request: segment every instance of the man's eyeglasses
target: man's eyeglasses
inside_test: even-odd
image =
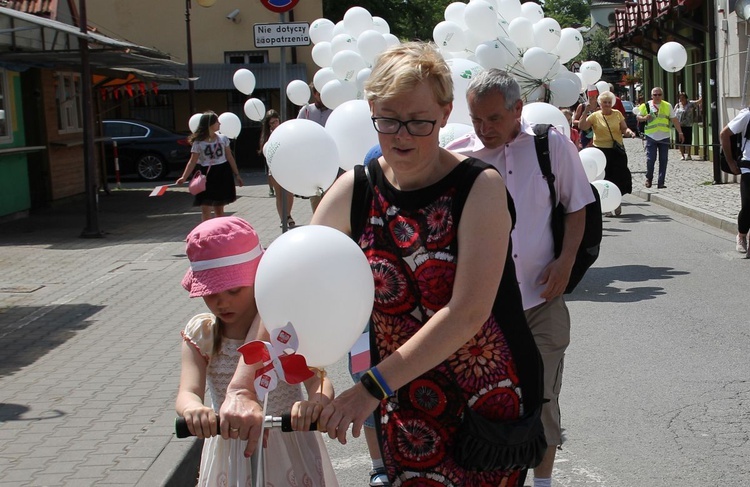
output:
[[[432,133],[438,120],[414,120],[402,121],[397,119],[384,117],[372,117],[373,124],[376,131],[383,134],[395,134],[404,126],[410,135],[419,137],[428,136]]]
[[[652,97],[660,97],[664,95],[661,93],[652,93]]]

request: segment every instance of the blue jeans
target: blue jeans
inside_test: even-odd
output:
[[[658,141],[646,136],[645,141],[645,146],[647,158],[647,164],[646,179],[651,182],[653,178],[657,149],[659,154],[659,171],[658,175],[657,186],[664,186],[667,166],[668,162],[669,138]]]

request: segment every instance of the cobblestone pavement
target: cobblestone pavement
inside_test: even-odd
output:
[[[182,463],[196,456],[195,442],[172,438],[173,404],[179,377],[179,331],[188,318],[203,308],[202,301],[188,299],[178,283],[186,268],[183,237],[200,221],[200,213],[191,207],[191,198],[185,189],[171,189],[162,197],[148,198],[152,186],[130,181],[123,189],[100,195],[98,221],[105,238],[83,239],[79,237],[87,221],[84,202],[67,203],[16,221],[0,223],[0,477],[0,486],[135,486],[186,485],[191,471]],[[678,151],[671,151],[665,190],[644,189],[645,160],[641,140],[625,140],[634,180],[634,195],[685,213],[734,233],[739,203],[738,184],[711,185],[711,164],[704,161],[680,161]],[[246,186],[238,189],[239,199],[226,210],[252,222],[266,247],[281,232],[273,198],[269,198],[263,174],[244,174]],[[311,215],[308,201],[296,199],[292,213],[298,224],[308,223]],[[627,196],[625,210],[635,198]]]

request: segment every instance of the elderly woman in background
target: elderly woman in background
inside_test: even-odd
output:
[[[693,125],[698,121],[702,99],[694,100],[689,100],[685,92],[678,93],[678,101],[674,106],[674,112],[679,121],[681,129],[684,135],[684,143],[678,146],[682,160],[691,160]]]
[[[597,96],[596,102],[589,100],[589,105],[594,107],[597,101],[601,109],[595,112],[588,111],[585,118],[579,119],[579,129],[584,130],[593,129],[593,146],[601,150],[606,156],[605,179],[617,185],[623,195],[632,192],[632,176],[628,167],[628,160],[623,143],[623,136],[635,137],[634,133],[629,129],[621,112],[613,109],[615,98],[613,93],[606,91]],[[620,216],[621,212],[621,205],[614,210],[614,215]]]
[[[524,470],[471,471],[458,464],[455,447],[462,415],[466,407],[491,420],[515,419],[541,405],[540,356],[524,316],[510,248],[513,214],[502,178],[495,169],[475,159],[463,157],[439,147],[439,129],[447,124],[454,98],[450,69],[433,44],[405,43],[381,53],[365,86],[372,117],[383,155],[367,164],[369,174],[359,165],[338,179],[319,206],[311,223],[337,228],[357,241],[370,262],[375,280],[375,300],[371,318],[371,369],[355,384],[323,409],[317,424],[344,444],[349,426],[358,437],[366,418],[375,411],[385,467],[391,483],[418,485],[487,485],[522,486]],[[241,365],[230,386],[221,421],[260,421],[259,405],[247,399],[253,395]]]

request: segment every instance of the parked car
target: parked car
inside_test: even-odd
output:
[[[634,106],[632,102],[627,100],[622,100],[622,102],[626,112],[625,118],[627,126],[638,136],[640,135],[639,126],[636,116],[633,112]]]
[[[105,142],[105,155],[107,163],[107,174],[112,177],[115,173],[114,164],[113,141],[117,141],[120,176],[136,175],[141,179],[151,181],[165,178],[171,170],[182,171],[189,159],[191,146],[187,140],[187,135],[173,132],[155,124],[143,121],[123,119],[119,120],[103,120],[103,135],[112,139]]]

